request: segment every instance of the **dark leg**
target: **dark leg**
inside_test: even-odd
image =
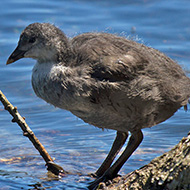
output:
[[[96,172],[95,175],[99,177],[103,175],[105,172],[111,165],[113,161],[117,155],[124,144],[128,136],[128,133],[122,132],[117,132],[117,134],[114,142],[110,151],[108,155],[100,167]]]
[[[122,154],[114,164],[109,168],[107,170],[103,175],[103,176],[93,182],[88,188],[91,189],[95,189],[98,185],[101,182],[105,182],[105,181],[113,179],[117,174],[123,165],[131,155],[136,149],[142,141],[143,139],[143,135],[141,131],[142,130],[140,130],[133,133],[132,133],[127,146],[123,153]]]

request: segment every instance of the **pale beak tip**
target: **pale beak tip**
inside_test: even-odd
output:
[[[12,59],[8,59],[6,63],[6,65],[13,63],[15,61]]]

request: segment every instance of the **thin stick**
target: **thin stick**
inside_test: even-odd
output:
[[[68,173],[60,166],[54,163],[53,160],[48,153],[44,147],[40,142],[33,132],[30,128],[25,121],[25,118],[20,115],[17,109],[17,107],[14,107],[8,100],[2,92],[0,89],[0,100],[4,106],[5,110],[7,110],[13,117],[12,122],[16,122],[19,125],[23,132],[23,135],[29,138],[29,140],[33,143],[34,147],[38,150],[40,154],[43,158],[46,163],[47,169],[56,175],[63,175]]]

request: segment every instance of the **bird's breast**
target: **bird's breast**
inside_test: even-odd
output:
[[[42,99],[51,104],[62,109],[65,109],[70,111],[75,110],[81,110],[87,112],[89,111],[90,104],[88,100],[87,100],[89,96],[89,91],[91,91],[87,88],[83,88],[84,84],[83,84],[85,80],[81,79],[83,78],[78,76],[77,75],[73,70],[73,69],[60,65],[55,65],[51,63],[47,63],[43,64],[38,63],[34,66],[32,76],[32,84],[34,91],[38,97],[42,98]]]
[[[33,89],[37,96],[41,98],[47,102],[57,107],[61,107],[64,109],[66,109],[66,103],[64,107],[64,102],[66,102],[66,101],[64,97],[70,96],[68,94],[66,95],[66,92],[68,93],[64,84],[64,67],[57,67],[52,63],[36,63],[36,64],[33,69],[32,76],[32,83]],[[63,95],[65,94],[66,96]]]

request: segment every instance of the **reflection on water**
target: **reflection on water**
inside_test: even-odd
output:
[[[35,61],[29,59],[21,60],[13,65],[5,66],[6,60],[16,45],[21,31],[29,24],[33,22],[51,22],[62,28],[67,35],[71,37],[82,32],[95,31],[105,31],[127,36],[131,35],[134,39],[138,39],[148,45],[157,48],[176,60],[189,72],[189,42],[190,24],[189,20],[190,14],[190,3],[184,0],[180,1],[174,0],[172,4],[166,1],[91,1],[80,1],[76,0],[66,1],[61,1],[57,0],[44,2],[35,0],[25,1],[8,0],[1,3],[0,10],[0,88],[14,105],[18,107],[20,114],[26,117],[26,121],[46,148],[51,156],[56,159],[56,163],[60,164],[66,170],[73,173],[61,179],[50,176],[45,169],[44,162],[27,138],[23,137],[20,129],[16,124],[10,122],[11,117],[0,104],[0,179],[1,189],[43,189],[47,188],[52,189],[86,189],[87,184],[91,179],[86,174],[95,172],[107,154],[114,138],[115,132],[110,130],[101,131],[100,129],[90,126],[66,111],[57,109],[47,104],[35,96],[30,83],[31,71]],[[121,170],[121,174],[129,172],[146,164],[152,159],[173,147],[184,135],[185,137],[190,129],[189,125],[190,121],[188,112],[184,112],[182,108],[172,118],[156,127],[143,130],[145,138],[142,144]]]

